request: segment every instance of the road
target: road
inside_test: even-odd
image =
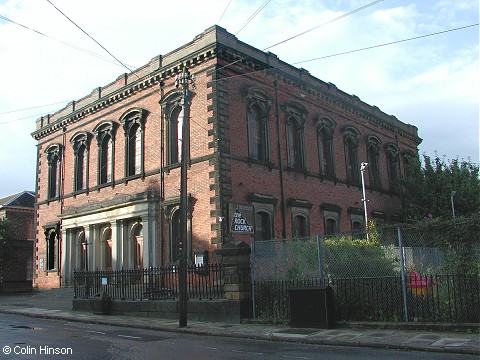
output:
[[[123,327],[117,327],[31,318],[16,315],[0,314],[0,345],[2,349],[0,359],[114,359],[126,360],[175,359],[213,360],[217,359],[262,360],[272,359],[291,360],[308,360],[312,359],[335,360],[373,359],[444,360],[478,360],[476,356],[408,351],[376,349],[353,347],[324,346],[288,343],[277,341],[260,341],[245,339],[193,335],[170,332],[153,331]]]

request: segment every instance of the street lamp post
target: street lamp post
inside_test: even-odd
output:
[[[366,235],[367,241],[369,236],[368,231],[368,221],[367,202],[365,192],[365,188],[364,173],[367,168],[368,168],[369,164],[365,162],[362,162],[360,167],[362,186],[362,200],[364,208],[365,226]]]
[[[187,172],[189,145],[188,137],[189,127],[190,94],[189,85],[195,88],[195,77],[190,75],[187,68],[183,67],[183,72],[175,77],[175,86],[178,87],[182,84],[183,96],[182,102],[183,110],[182,139],[181,144],[181,156],[180,193],[180,208],[181,212],[180,221],[180,242],[179,246],[180,250],[179,273],[179,327],[187,327],[187,238],[188,234],[187,229],[188,206],[187,191]]]
[[[454,201],[454,197],[456,193],[456,191],[452,191],[451,194],[451,201],[452,213],[453,223],[455,227],[456,216],[455,214]]]

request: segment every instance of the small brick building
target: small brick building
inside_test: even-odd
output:
[[[156,56],[146,65],[92,92],[55,113],[38,119],[33,137],[37,140],[37,173],[36,284],[40,287],[54,287],[70,284],[74,270],[137,268],[177,263],[179,256],[181,129],[184,118],[182,88],[176,86],[185,66],[195,78],[195,87],[189,87],[189,124],[187,170],[188,215],[187,224],[187,251],[189,261],[194,262],[197,255],[210,256],[225,243],[242,240],[248,242],[253,233],[256,240],[307,236],[311,234],[331,234],[364,227],[360,164],[367,161],[370,165],[365,172],[369,217],[381,222],[390,222],[399,211],[399,183],[407,162],[417,157],[417,147],[420,142],[416,127],[405,123],[313,76],[280,60],[275,54],[263,52],[244,43],[220,27],[215,26],[206,30],[191,42],[163,56]]]
[[[33,267],[33,246],[35,235],[34,217],[35,213],[34,207],[35,203],[35,193],[31,191],[24,191],[19,193],[13,194],[0,199],[0,219],[7,219],[12,237],[5,266],[6,271],[2,282],[0,285],[0,292],[7,292],[28,291],[32,291]]]

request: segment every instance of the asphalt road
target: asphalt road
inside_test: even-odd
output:
[[[0,345],[2,349],[0,359],[129,359],[147,360],[152,359],[193,359],[198,360],[229,359],[262,360],[266,359],[303,360],[315,359],[332,360],[372,359],[445,360],[478,360],[476,356],[408,351],[347,347],[311,345],[273,341],[263,341],[207,336],[190,335],[177,333],[134,329],[126,327],[117,327],[31,318],[14,315],[0,314]]]

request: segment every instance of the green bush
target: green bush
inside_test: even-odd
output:
[[[361,239],[343,236],[325,239],[322,244],[324,256],[324,266],[326,274],[330,278],[349,278],[387,276],[392,276],[399,273],[394,269],[398,268],[398,260],[394,255],[393,250],[393,246],[380,246],[379,237],[374,224],[370,223],[368,237]]]

